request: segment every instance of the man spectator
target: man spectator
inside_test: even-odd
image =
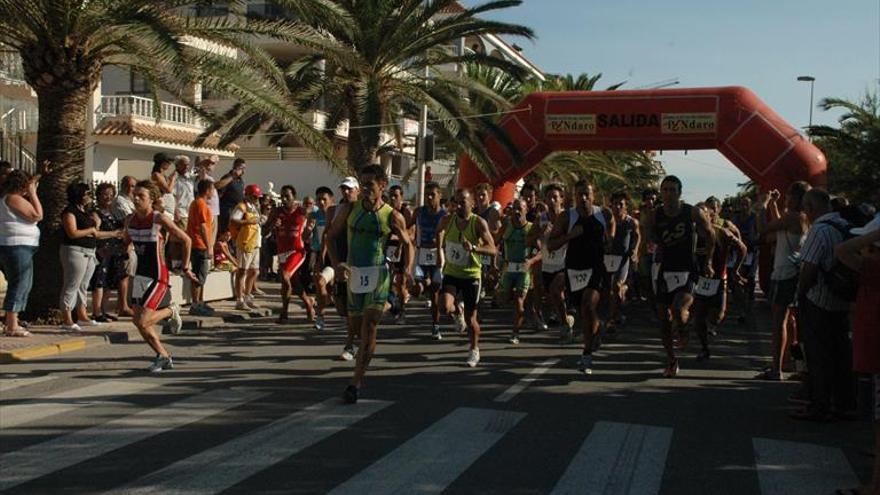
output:
[[[190,205],[194,199],[194,191],[195,185],[193,175],[190,170],[190,158],[184,155],[180,155],[174,158],[174,165],[177,179],[176,177],[172,191],[175,205],[174,212],[174,221],[177,226],[185,230],[187,227],[187,220]],[[171,266],[175,269],[179,269],[183,264],[181,259],[182,253],[182,243],[173,241],[170,245]],[[197,267],[193,266],[194,271]]]
[[[196,182],[206,179],[211,181],[215,186],[215,191],[207,203],[213,219],[213,233],[212,244],[216,243],[218,231],[220,210],[219,193],[216,189],[216,180],[213,176],[214,170],[219,160],[219,155],[212,155],[198,162],[198,169],[196,178]]]
[[[259,200],[263,193],[257,184],[251,184],[244,189],[245,199],[233,208],[230,219],[234,226],[234,239],[239,267],[237,272],[235,287],[236,309],[241,310],[258,309],[253,299],[252,294],[259,266],[260,250],[262,243],[262,238],[260,224]]]
[[[852,411],[855,405],[855,385],[852,372],[852,348],[848,333],[850,304],[834,294],[830,285],[828,274],[835,262],[834,248],[842,242],[849,226],[840,216],[831,210],[831,199],[827,192],[820,188],[813,188],[805,194],[803,200],[803,210],[811,225],[801,251],[801,263],[797,293],[799,325],[806,348],[806,356],[811,403],[806,408],[791,415],[795,419],[822,422],[832,421],[834,413],[843,414]]]
[[[190,314],[200,316],[211,316],[215,311],[205,303],[203,297],[203,290],[213,258],[212,230],[214,229],[213,220],[208,204],[209,198],[215,194],[212,180],[204,179],[197,184],[197,197],[192,201],[187,214],[187,222],[186,231],[192,240],[191,257],[191,267],[198,281],[192,281],[191,288],[192,303],[191,305]]]
[[[131,176],[124,176],[120,183],[120,189],[116,198],[112,206],[112,211],[117,220],[123,220],[134,212],[134,204],[132,199],[133,195],[133,190],[138,180]]]
[[[219,232],[226,231],[229,227],[230,214],[235,207],[244,201],[244,184],[243,175],[247,166],[244,158],[237,158],[233,163],[232,170],[225,175],[219,180],[215,182],[215,188],[220,195],[219,204],[220,209],[219,216]]]

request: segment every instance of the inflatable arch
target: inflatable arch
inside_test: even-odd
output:
[[[814,185],[824,185],[827,165],[823,153],[764,103],[751,91],[743,87],[569,92],[538,92],[525,97],[500,123],[519,152],[517,158],[494,138],[487,141],[487,150],[497,169],[497,175],[488,179],[466,154],[460,158],[459,186],[468,187],[486,181],[495,185],[495,199],[504,203],[513,198],[517,181],[538,166],[543,158],[553,151],[610,150],[684,150],[717,149],[744,173],[764,189],[775,188],[783,190],[793,181],[805,180]]]

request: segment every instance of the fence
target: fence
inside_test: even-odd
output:
[[[129,115],[154,120],[159,117],[154,99],[130,95],[101,96],[101,104],[98,111],[102,116],[110,116]],[[159,122],[169,123],[198,128],[205,126],[192,109],[184,105],[160,102],[161,116]]]
[[[23,138],[23,134],[11,135],[7,135],[2,131],[0,131],[0,159],[5,160],[10,162],[14,168],[24,170],[30,173],[36,173],[36,161],[34,155],[24,147]]]

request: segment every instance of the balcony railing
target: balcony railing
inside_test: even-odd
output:
[[[24,72],[20,55],[16,50],[2,49],[0,52],[0,79],[10,82],[20,83],[25,84],[25,79]]]
[[[128,115],[161,123],[197,128],[204,128],[204,124],[191,108],[183,105],[161,102],[161,119],[157,114],[153,99],[130,95],[116,95],[114,96],[101,96],[101,103],[98,113],[103,117]]]

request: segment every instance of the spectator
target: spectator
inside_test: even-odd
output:
[[[162,195],[161,197],[162,211],[173,219],[175,212],[174,190],[177,178],[177,173],[173,169],[169,175],[164,175],[171,169],[173,161],[171,157],[164,153],[158,153],[154,155],[154,163],[150,177],[152,182],[156,184]]]
[[[118,302],[117,314],[121,317],[130,317],[134,315],[133,311],[130,307],[127,295],[130,281],[134,273],[135,269],[136,258],[130,245],[128,245],[120,256],[123,261],[123,272],[119,274],[118,291],[121,296]],[[115,219],[122,225],[128,217],[134,212],[133,192],[138,180],[131,176],[124,176],[120,183],[120,190],[112,206],[112,211]]]
[[[238,265],[237,261],[229,249],[229,245],[228,244],[231,239],[231,233],[228,231],[221,234],[217,235],[217,240],[214,246],[214,270],[236,272],[238,269]],[[214,195],[216,196],[216,190]]]
[[[424,178],[424,182],[427,183],[433,182],[433,176],[430,164],[425,167]]]
[[[131,176],[124,176],[120,182],[120,190],[112,206],[112,211],[116,220],[123,221],[134,212],[134,204],[132,198],[133,190],[138,180]]]
[[[30,333],[19,324],[18,314],[25,309],[33,280],[33,256],[39,244],[40,234],[37,224],[43,217],[43,210],[36,191],[36,183],[26,171],[13,170],[8,172],[0,183],[0,266],[7,279],[7,290],[3,305],[6,314],[4,335],[15,337],[30,337]]]
[[[215,187],[220,195],[219,205],[220,209],[219,218],[219,231],[226,231],[228,228],[231,211],[244,201],[244,186],[243,175],[247,166],[245,160],[241,158],[237,158],[233,163],[232,170],[215,183]]]
[[[258,206],[259,198],[263,195],[258,185],[252,184],[245,189],[245,200],[238,204],[231,213],[230,220],[235,227],[230,230],[234,237],[238,267],[235,285],[236,309],[243,310],[258,309],[251,294],[258,271],[260,250],[262,240],[260,225],[260,212]]]
[[[853,229],[851,233],[858,236],[835,246],[835,255],[840,262],[859,273],[859,290],[853,311],[853,368],[855,372],[874,375],[874,414],[875,452],[880,452],[880,215],[862,228]],[[880,456],[875,455],[872,479],[870,485],[845,493],[880,493]]]
[[[196,182],[206,179],[211,181],[215,186],[215,191],[208,202],[209,209],[213,217],[212,244],[216,243],[218,235],[219,217],[220,210],[219,201],[219,193],[216,187],[216,181],[213,174],[219,159],[218,155],[213,155],[200,161],[198,165],[198,172],[196,178]]]
[[[12,165],[9,161],[3,160],[0,163],[0,185],[2,183],[13,169]]]
[[[88,185],[82,182],[74,182],[67,189],[68,205],[62,213],[62,240],[60,250],[63,279],[60,301],[63,322],[61,328],[65,331],[81,331],[81,326],[96,326],[101,323],[89,318],[86,310],[88,285],[96,266],[96,257],[95,253],[98,239],[121,238],[121,232],[99,232],[100,220],[96,214],[90,210],[92,195]],[[76,311],[79,324],[73,320],[73,311]]]
[[[127,253],[122,241],[116,238],[108,238],[97,241],[97,264],[90,285],[92,292],[92,319],[101,323],[118,320],[118,318],[110,315],[105,309],[110,289],[118,289],[120,279],[126,276],[126,265]],[[100,221],[98,229],[103,232],[113,232],[120,231],[125,221],[116,218],[111,211],[116,195],[116,187],[110,183],[102,183],[96,188],[97,206],[95,213]],[[120,291],[118,295],[119,299],[127,299],[127,293]]]
[[[822,422],[832,421],[834,414],[845,414],[855,409],[855,384],[852,373],[852,349],[849,337],[849,303],[837,297],[832,291],[826,276],[835,262],[834,248],[844,240],[844,234],[850,227],[837,213],[831,211],[831,200],[827,192],[815,187],[804,195],[803,210],[812,225],[802,248],[801,264],[797,292],[799,329],[805,344],[811,402],[805,409],[791,414],[794,419]]]
[[[177,226],[183,230],[187,229],[187,218],[190,205],[194,198],[194,187],[195,189],[194,177],[190,171],[190,158],[184,155],[180,155],[175,158],[174,162],[176,178],[173,193],[175,206],[174,213],[174,221]],[[180,240],[176,239],[168,242],[170,263],[169,264],[174,271],[179,271],[183,264],[182,255],[183,245]]]
[[[201,316],[211,316],[215,311],[205,303],[203,297],[203,290],[214,256],[213,245],[210,241],[213,237],[212,231],[214,228],[212,215],[208,206],[208,202],[215,193],[212,180],[204,179],[197,184],[197,196],[191,203],[187,216],[188,221],[186,231],[192,240],[191,259],[191,265],[197,280],[191,284],[191,290],[192,302],[189,314]]]

